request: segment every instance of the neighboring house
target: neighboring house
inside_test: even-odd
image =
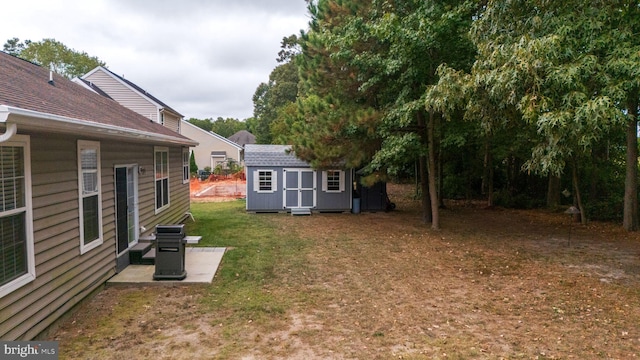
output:
[[[181,127],[183,135],[200,143],[193,150],[196,163],[200,170],[209,167],[213,170],[219,165],[225,166],[231,160],[236,162],[241,165],[243,161],[243,147],[211,131],[207,131],[184,120],[183,119]]]
[[[104,67],[99,66],[89,72],[79,79],[74,79],[75,82],[82,84],[86,87],[101,94],[105,94],[122,105],[140,114],[157,123],[164,125],[172,130],[180,133],[181,120],[183,116],[175,110],[132,82],[116,74]]]
[[[188,150],[197,143],[132,111],[112,100],[31,63],[0,52],[0,192],[2,200],[0,208],[0,338],[4,340],[26,340],[34,338],[128,264],[128,250],[143,236],[154,230],[155,225],[177,223],[183,220],[190,207],[188,176]]]
[[[256,138],[253,134],[246,130],[241,130],[227,138],[230,140],[234,142],[243,147],[248,144],[255,144],[256,142]]]
[[[319,170],[312,169],[309,164],[297,158],[290,150],[290,146],[280,145],[256,145],[246,144],[245,149],[245,163],[247,182],[246,210],[254,212],[272,212],[289,211],[298,213],[302,211],[333,212],[339,212],[350,211],[352,207],[352,193],[353,183],[352,171],[340,168]]]

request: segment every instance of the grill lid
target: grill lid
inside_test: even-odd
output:
[[[184,234],[184,224],[175,224],[173,225],[156,225],[156,234]]]

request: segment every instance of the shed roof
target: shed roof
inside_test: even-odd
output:
[[[288,145],[265,145],[247,144],[245,147],[245,166],[258,167],[262,166],[267,167],[310,167],[310,164],[297,158],[294,153],[290,152],[292,146]]]

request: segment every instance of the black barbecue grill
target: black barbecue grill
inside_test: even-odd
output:
[[[177,225],[156,225],[156,251],[154,280],[183,280],[187,275],[185,268],[185,239],[184,224]]]

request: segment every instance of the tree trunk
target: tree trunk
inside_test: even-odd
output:
[[[419,158],[420,186],[421,184],[421,200],[423,213],[422,218],[423,223],[432,223],[432,210],[429,191],[428,180],[428,158],[424,155],[420,155]],[[422,144],[426,147],[427,145],[426,126],[423,112],[418,112],[417,119],[418,128],[421,129],[420,136]]]
[[[493,207],[494,187],[494,172],[493,163],[492,165],[493,159],[491,154],[491,164],[489,170],[489,176],[487,193],[487,199],[488,207]]]
[[[432,110],[429,114],[429,118],[427,130],[428,142],[428,177],[429,189],[431,204],[432,224],[431,228],[434,230],[440,230],[439,219],[439,204],[436,180],[437,179],[436,172],[436,166],[435,135],[435,116]]]
[[[552,208],[557,207],[560,203],[561,189],[560,191],[561,182],[561,178],[552,174],[549,174],[548,184],[547,199],[547,207]]]
[[[580,212],[580,219],[582,224],[586,224],[586,216],[582,202],[580,188],[579,190],[579,185],[577,169],[577,162],[574,157],[572,160],[572,182],[574,190],[575,197],[577,204],[577,206]]]
[[[432,223],[432,214],[428,182],[428,163],[427,165],[428,160],[426,156],[420,156],[419,160],[420,176],[420,186],[421,194],[422,212],[423,210],[422,219],[423,223]]]
[[[444,199],[442,194],[443,186],[443,182],[442,159],[442,148],[441,143],[443,136],[442,132],[443,130],[441,123],[442,119],[440,117],[437,127],[442,131],[438,133],[436,142],[437,152],[437,184],[438,190],[439,208],[443,209],[445,206]]]
[[[638,180],[638,150],[637,127],[638,103],[637,97],[634,97],[633,100],[629,101],[628,108],[630,120],[629,120],[626,133],[626,143],[627,147],[626,156],[626,169],[623,218],[623,226],[626,231],[638,231],[638,196],[637,192]]]
[[[494,193],[493,184],[494,171],[493,168],[493,158],[491,150],[491,135],[487,135],[485,139],[484,154],[484,167],[482,183],[481,188],[481,192],[487,195],[487,206],[492,208],[493,204],[493,191]]]

